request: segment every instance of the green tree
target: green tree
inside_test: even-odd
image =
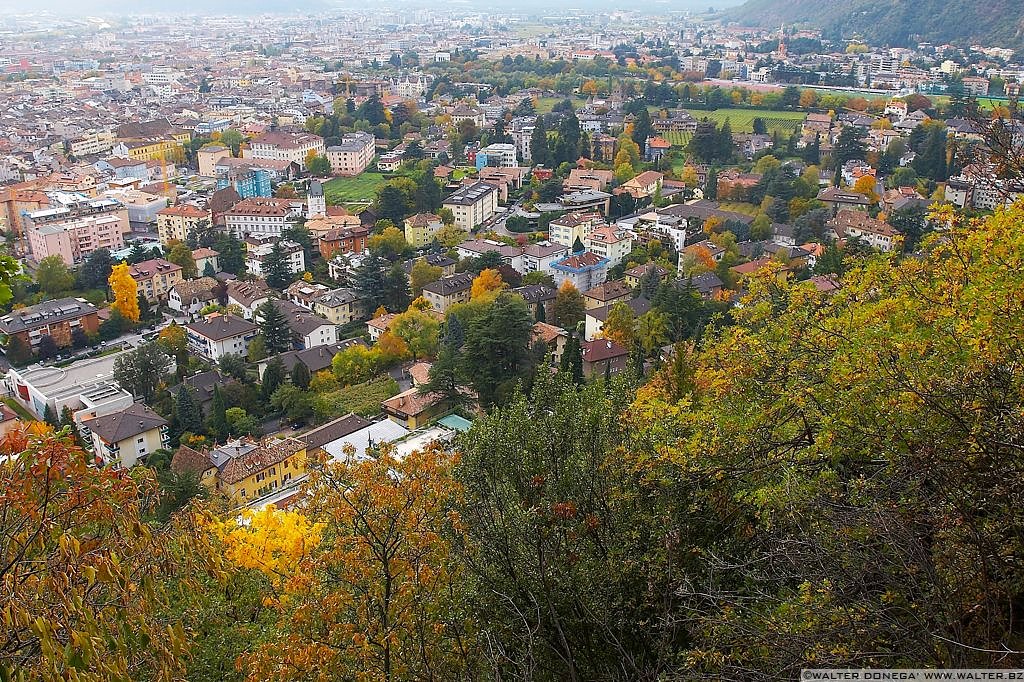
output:
[[[322,155],[315,155],[307,162],[307,169],[311,176],[318,177],[326,177],[331,175],[331,165],[327,157]]]
[[[286,376],[286,372],[282,361],[278,357],[274,357],[268,364],[263,373],[261,389],[261,397],[265,402],[269,402],[270,398],[273,394],[283,383]]]
[[[168,252],[166,258],[170,262],[179,265],[182,269],[182,277],[186,279],[192,279],[198,276],[197,266],[192,255],[192,251],[186,243],[176,243]]]
[[[206,424],[208,430],[213,437],[218,440],[222,440],[227,437],[229,431],[226,414],[226,407],[224,397],[220,390],[219,386],[215,385]]]
[[[290,374],[291,384],[303,390],[308,389],[310,382],[312,378],[308,367],[302,362],[296,362]]]
[[[467,331],[464,352],[465,370],[484,405],[490,405],[518,379],[524,379],[528,370],[528,352],[533,321],[526,304],[521,297],[502,292],[496,300],[471,322]]]
[[[423,258],[419,258],[413,265],[410,272],[410,284],[413,298],[419,297],[422,293],[422,290],[425,285],[436,281],[443,275],[443,269],[439,266],[432,266]]]
[[[56,297],[72,289],[75,283],[75,278],[59,255],[43,257],[39,262],[36,274],[36,281],[42,291],[50,298]]]
[[[225,233],[220,235],[215,243],[214,248],[219,252],[218,261],[221,269],[225,272],[238,275],[245,271],[245,252],[244,247],[240,241],[230,234]]]
[[[274,355],[293,349],[292,331],[285,316],[273,301],[266,301],[257,308],[256,317],[266,353],[270,355]]]
[[[20,336],[16,335],[10,336],[5,350],[5,354],[9,362],[16,367],[20,367],[29,363],[32,358],[32,351],[28,344],[24,342]]]
[[[157,342],[149,342],[141,345],[133,351],[124,352],[117,357],[114,364],[113,375],[120,386],[145,402],[151,404],[159,387],[173,365],[173,360]]]
[[[294,281],[298,275],[292,271],[288,257],[280,242],[276,242],[263,261],[263,270],[268,286],[281,291]]]
[[[99,248],[90,253],[79,268],[77,278],[77,287],[84,290],[93,289],[105,289],[110,275],[113,262],[109,250],[105,248]]]
[[[179,428],[182,432],[201,433],[203,426],[203,421],[201,409],[196,403],[190,389],[183,382],[178,388],[175,397],[175,406]]]

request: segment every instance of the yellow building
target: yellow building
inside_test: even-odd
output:
[[[157,226],[160,243],[165,246],[172,240],[185,241],[192,230],[203,220],[209,221],[211,216],[209,212],[187,204],[183,204],[166,208],[157,212]]]
[[[429,213],[420,213],[405,219],[404,224],[405,240],[414,248],[422,248],[432,243],[436,235],[444,225],[439,216]]]
[[[171,463],[172,470],[179,474],[188,472],[196,474],[207,488],[221,492],[237,506],[248,505],[279,490],[293,485],[306,475],[307,446],[303,442],[292,438],[256,441],[248,440],[233,441],[212,450],[197,450],[182,445],[175,454]]]
[[[139,292],[151,303],[166,301],[170,290],[177,284],[183,281],[182,267],[160,258],[156,258],[134,264],[129,269],[130,276],[137,282]]]
[[[184,161],[185,155],[183,143],[172,137],[158,139],[129,141],[122,143],[130,159],[138,161],[161,160],[171,160],[179,163]]]

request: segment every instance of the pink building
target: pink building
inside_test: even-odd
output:
[[[124,247],[124,234],[129,233],[130,227],[127,210],[121,203],[110,200],[94,200],[87,203],[67,205],[54,209],[42,210],[28,214],[26,232],[34,260],[38,261],[48,256],[57,255],[69,266],[81,261],[93,251],[103,247],[113,251]]]

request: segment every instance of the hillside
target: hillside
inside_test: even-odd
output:
[[[990,45],[1017,48],[1024,47],[1024,20],[1020,16],[1018,0],[993,0],[987,3],[978,3],[973,0],[854,0],[839,3],[833,0],[750,0],[746,3],[725,13],[727,20],[751,25],[773,27],[784,23],[820,27],[828,38],[839,38],[860,35],[874,44],[905,45],[913,39],[941,43],[958,43],[979,42]]]

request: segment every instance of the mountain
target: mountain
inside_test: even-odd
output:
[[[744,5],[724,12],[726,20],[754,26],[805,25],[821,28],[827,38],[846,38],[859,35],[873,44],[903,46],[919,41],[961,44],[976,42],[992,46],[1024,48],[1024,20],[1020,12],[1020,0],[990,0],[984,3],[973,0],[748,0]]]

